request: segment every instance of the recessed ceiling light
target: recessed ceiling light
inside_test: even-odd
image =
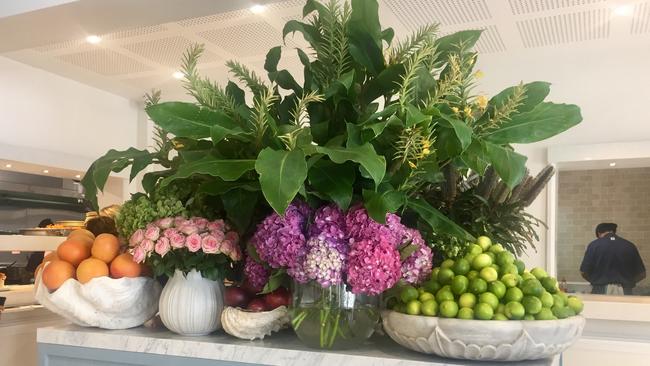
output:
[[[79,179],[82,177],[80,176],[82,175],[78,174],[74,176],[76,177],[75,178]]]
[[[611,167],[615,167],[616,166],[616,162],[612,162],[608,165]]]
[[[264,5],[256,4],[250,7],[250,11],[255,14],[258,14],[263,12],[267,9],[266,8]]]
[[[615,7],[613,11],[613,14],[617,16],[630,16],[633,14],[633,10],[634,10],[632,5],[627,4],[625,5],[620,5]]]
[[[172,73],[172,76],[176,79],[181,79],[185,77],[183,76],[185,76],[183,72],[179,71],[176,71]]]
[[[45,168],[42,172],[46,174],[50,173],[48,172],[50,171],[46,169]]]
[[[588,161],[593,159],[590,157],[586,157],[583,159]]]
[[[97,44],[101,42],[102,38],[96,35],[90,35],[86,37],[86,41],[89,43],[93,44]]]
[[[6,164],[5,167],[8,168],[12,168],[12,164]]]

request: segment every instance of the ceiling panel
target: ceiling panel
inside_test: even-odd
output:
[[[254,23],[240,24],[222,28],[217,28],[204,31],[199,33],[200,36],[211,42],[230,53],[236,57],[247,57],[264,54],[271,48],[282,44],[282,40],[281,31],[276,29],[266,22],[252,22]]]
[[[508,0],[512,13],[516,15],[549,11],[553,10],[571,8],[605,2],[606,0]]]
[[[569,43],[608,38],[610,33],[610,20],[611,14],[608,9],[596,9],[594,10],[527,19],[521,21],[517,21],[517,27],[520,33],[525,48],[544,47]]]
[[[171,37],[161,38],[123,45],[122,47],[140,56],[148,59],[159,64],[174,67],[181,65],[183,54],[194,42],[180,36],[175,36]],[[219,61],[222,59],[209,51],[204,51],[199,62],[206,63]]]
[[[394,14],[401,23],[408,29],[413,29],[426,24],[437,22],[444,26],[475,22],[487,20],[492,18],[490,11],[485,0],[467,0],[445,1],[415,0],[386,0],[384,3]]]
[[[84,52],[68,54],[56,57],[61,61],[69,63],[89,71],[108,76],[113,75],[120,75],[132,73],[136,73],[151,70],[151,68],[135,60],[111,50],[105,49],[97,49]]]
[[[631,34],[639,34],[650,33],[650,2],[644,2],[635,4],[631,28]]]

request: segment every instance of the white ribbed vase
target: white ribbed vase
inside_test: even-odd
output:
[[[221,328],[221,316],[224,306],[224,287],[221,281],[213,281],[203,278],[200,273],[193,269],[185,276],[181,270],[176,270],[163,289],[159,302],[159,311],[161,320],[168,329],[176,333],[187,336],[195,336],[206,335]]]

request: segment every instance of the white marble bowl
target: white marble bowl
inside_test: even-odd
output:
[[[40,270],[35,282],[35,299],[43,306],[51,311],[80,326],[93,327],[108,329],[125,329],[139,326],[157,314],[161,287],[158,282],[148,277],[126,278],[115,279],[107,277],[94,278],[84,285],[74,279],[68,279],[55,291],[50,293],[41,280],[41,274]]]
[[[561,320],[531,321],[496,321],[468,320],[409,315],[393,311],[383,311],[382,316],[384,329],[393,340],[405,347],[419,352],[459,359],[490,361],[516,361],[548,358],[565,350],[579,338],[585,325],[585,320],[581,315]]]
[[[272,333],[288,327],[290,323],[290,319],[287,308],[283,305],[273,310],[261,312],[252,312],[233,307],[226,307],[221,315],[221,322],[225,332],[237,338],[250,340],[259,339],[264,339],[265,336],[270,336]]]

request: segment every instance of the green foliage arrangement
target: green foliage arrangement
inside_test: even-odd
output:
[[[248,231],[255,215],[271,208],[281,214],[297,195],[308,202],[333,201],[345,210],[352,202],[362,202],[375,221],[383,222],[386,212],[399,211],[433,240],[453,237],[460,242],[469,241],[495,225],[476,224],[473,217],[467,218],[450,209],[441,192],[453,190],[469,175],[484,176],[490,167],[508,191],[515,189],[526,174],[526,157],[515,152],[510,144],[534,143],[556,135],[582,121],[578,106],[546,102],[550,84],[538,81],[511,86],[491,98],[472,93],[478,73],[473,69],[478,56],[472,49],[482,32],[476,29],[438,37],[436,25],[425,26],[403,40],[395,41],[393,29],[381,27],[376,0],[353,0],[347,3],[307,1],[303,9],[304,21],[290,20],[284,27],[283,38],[298,32],[309,44],[311,49],[290,51],[303,64],[303,84],[299,84],[289,71],[277,69],[285,48],[275,47],[268,51],[264,67],[268,81],[235,60],[227,63],[232,75],[247,88],[253,102],[247,105],[244,91],[233,81],[222,87],[199,75],[195,66],[204,48],[197,45],[187,51],[183,64],[185,87],[196,103],[170,102],[148,104],[146,112],[162,133],[162,145],[157,153],[132,149],[120,152],[112,150],[92,165],[83,182],[90,197],[102,188],[110,171],[119,171],[131,165],[131,178],[149,164],[160,164],[164,170],[145,175],[146,188],[192,181],[199,193],[216,197],[224,214],[242,231]],[[179,153],[173,160],[164,155],[173,149]],[[474,207],[475,201],[459,200],[459,204]],[[481,217],[493,215],[491,210]]]

